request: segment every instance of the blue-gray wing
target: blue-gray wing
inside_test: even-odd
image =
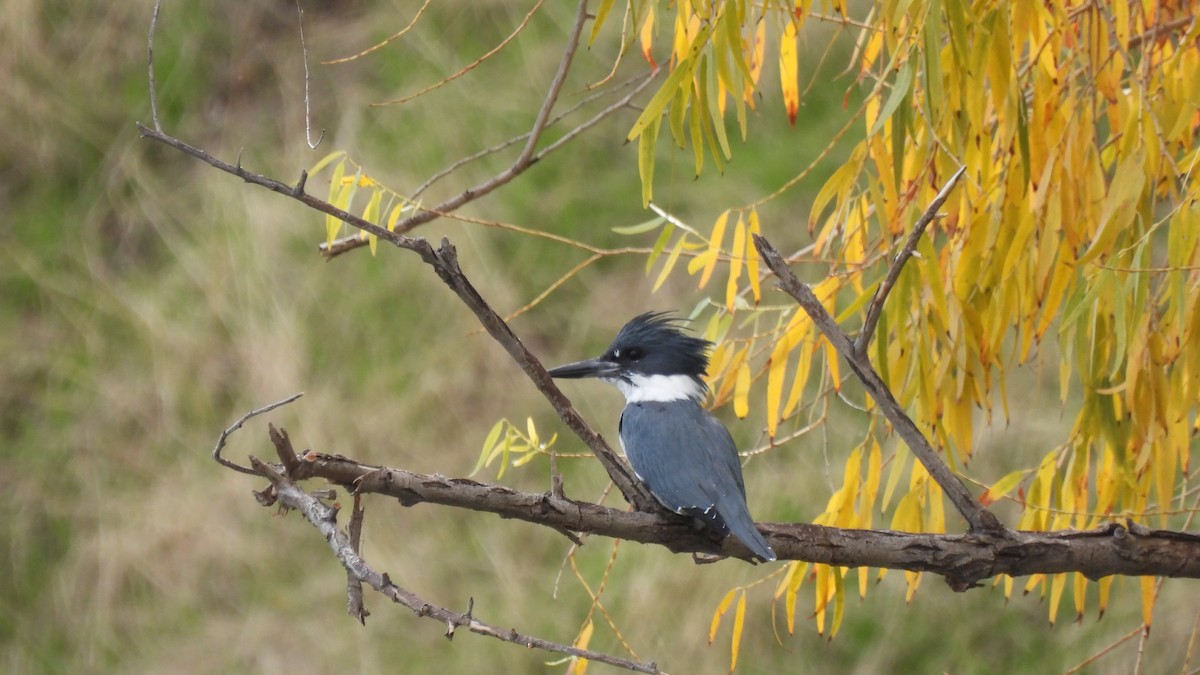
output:
[[[631,403],[625,409],[621,417],[620,437],[631,466],[653,495],[670,510],[697,518],[710,528],[722,534],[732,533],[763,560],[775,560],[774,553],[755,527],[747,506],[740,461],[735,444],[727,429],[714,417],[689,399],[680,401]]]

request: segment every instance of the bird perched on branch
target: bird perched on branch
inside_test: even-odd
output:
[[[676,513],[692,517],[722,536],[732,534],[762,561],[774,561],[775,553],[757,529],[749,512],[737,447],[726,427],[700,405],[708,390],[703,378],[707,370],[710,342],[684,333],[668,314],[649,312],[636,317],[623,327],[607,350],[599,357],[550,369],[549,374],[556,378],[598,378],[616,386],[627,399],[619,424],[619,435],[623,449],[636,475],[663,506]]]

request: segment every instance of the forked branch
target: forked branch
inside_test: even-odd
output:
[[[874,370],[870,362],[856,350],[854,345],[829,314],[809,286],[798,279],[787,265],[783,256],[762,236],[754,235],[755,246],[766,264],[778,278],[781,288],[794,298],[843,358],[902,438],[968,523],[972,532],[997,532],[1005,529],[994,515],[984,509],[972,496],[965,486],[950,470],[895,399],[887,386]]]
[[[872,339],[886,300],[905,265],[914,252],[924,232],[948,197],[953,188],[967,169],[964,165],[951,177],[935,197],[929,206],[916,222],[904,245],[894,258],[887,274],[869,303],[862,329],[854,343],[854,354],[865,362],[867,349]]]

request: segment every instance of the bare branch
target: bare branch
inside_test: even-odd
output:
[[[948,197],[951,191],[966,170],[964,165],[952,176],[938,193],[924,213],[919,217],[904,245],[895,257],[887,274],[869,304],[861,331],[854,343],[854,353],[860,360],[867,361],[866,352],[872,339],[886,299],[896,282],[904,266],[915,250],[922,235]]]
[[[322,129],[320,137],[314,142],[311,137],[310,92],[309,93],[310,77],[308,62],[308,53],[304,35],[303,20],[303,11],[300,0],[296,0],[296,7],[298,12],[299,34],[302,51],[304,71],[304,88],[305,122],[306,142],[310,149],[315,149],[324,138],[326,130]]]
[[[1200,533],[1153,530],[1139,525],[1110,523],[1091,531],[1030,532],[999,529],[960,534],[936,534],[832,528],[804,523],[759,523],[759,527],[781,560],[794,560],[850,567],[874,567],[930,572],[944,576],[954,590],[967,590],[982,580],[1000,574],[1018,576],[1078,571],[1093,579],[1114,574],[1200,578]],[[502,486],[358,463],[345,457],[308,452],[292,479],[321,478],[354,490],[358,494],[376,493],[393,497],[406,506],[427,503],[472,510],[567,531],[604,536],[662,546],[676,553],[697,553],[751,559],[751,554],[732,536],[718,543],[703,531],[697,531],[688,520],[664,512],[652,513],[628,511],[560,497],[550,493],[524,493]]]
[[[754,243],[763,260],[777,277],[783,290],[792,295],[847,363],[905,442],[969,524],[972,533],[997,531],[1005,529],[992,513],[987,511],[975,500],[962,482],[951,472],[914,423],[906,414],[868,360],[859,356],[849,338],[839,327],[809,287],[795,276],[780,253],[763,237],[754,234]]]
[[[373,570],[356,550],[349,535],[336,525],[338,509],[327,505],[297,487],[288,476],[274,467],[255,458],[250,459],[256,472],[269,480],[280,502],[285,506],[299,511],[323,536],[348,573],[400,605],[407,607],[419,616],[433,619],[448,626],[447,636],[452,636],[456,628],[464,628],[474,633],[533,648],[565,654],[638,672],[659,673],[656,663],[642,663],[522,634],[512,629],[503,629],[473,617],[473,608],[462,614],[433,604],[394,583],[387,575]],[[295,455],[285,436],[272,433],[272,439],[280,456]]]
[[[299,392],[287,398],[250,411],[244,415],[232,425],[224,430],[219,437],[212,454],[214,460],[230,469],[251,475],[257,475],[259,473],[249,468],[244,467],[222,457],[221,452],[231,434],[241,428],[244,423],[255,416],[265,413],[290,403],[303,396],[303,392]]]
[[[472,71],[502,50],[524,30],[533,16],[541,7],[545,0],[538,0],[529,11],[517,27],[504,39],[500,43],[471,63],[439,81],[425,87],[413,93],[397,98],[371,104],[372,107],[381,107],[402,104],[420,97],[430,92],[440,88]]]
[[[148,79],[150,104],[152,119],[155,130],[161,132],[162,128],[158,111],[156,92],[154,68],[153,43],[161,1],[156,0],[153,10],[151,21],[148,31],[147,52]]]

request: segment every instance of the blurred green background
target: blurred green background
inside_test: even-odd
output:
[[[150,672],[562,672],[552,656],[464,633],[449,644],[442,627],[368,594],[366,627],[345,616],[344,573],[314,530],[300,519],[258,507],[249,493],[264,483],[221,469],[208,457],[220,430],[250,409],[304,390],[301,401],[253,421],[231,439],[228,457],[269,456],[265,422],[286,426],[297,445],[422,472],[466,475],[495,420],[533,418],[544,434],[566,430],[508,357],[473,325],[472,317],[415,256],[383,247],[376,258],[361,250],[327,264],[315,252],[324,230],[316,214],[138,137],[133,121],[149,122],[144,44],[153,2],[85,3],[9,0],[0,7],[0,207],[0,532],[6,545],[0,577],[0,670],[15,673]],[[308,2],[313,132],[326,137],[315,152],[305,145],[303,71],[293,3],[216,1],[164,4],[155,43],[160,108],[166,130],[225,159],[290,182],[329,151],[343,148],[385,184],[404,192],[454,160],[527,130],[556,66],[574,3],[546,3],[517,40],[466,77],[406,105],[374,108],[366,104],[413,92],[469,63],[504,38],[529,10],[524,4],[454,0],[433,3],[412,33],[369,58],[336,67],[316,63],[358,51],[406,25],[419,3]],[[739,673],[1061,672],[1137,628],[1137,583],[1118,582],[1108,615],[1076,622],[1068,599],[1051,631],[1044,603],[988,588],[956,595],[932,577],[906,606],[901,575],[893,572],[862,601],[851,599],[842,632],[832,642],[816,634],[806,591],[792,637],[769,602],[773,581],[751,590]],[[364,554],[372,565],[429,601],[462,610],[473,596],[477,617],[553,640],[571,642],[587,614],[588,594],[563,562],[568,542],[549,530],[484,515],[368,499]],[[701,567],[659,548],[622,545],[601,600],[635,655],[675,673],[724,672],[728,667],[729,618],[711,648],[706,646],[710,617],[726,591],[767,571],[734,561]],[[804,100],[797,128],[789,128],[770,83],[724,177],[711,169],[695,180],[690,153],[663,148],[654,195],[662,206],[706,230],[723,207],[755,200],[804,168],[846,119],[843,97],[860,95],[842,71],[851,43],[843,36]],[[463,213],[560,233],[602,246],[648,246],[654,237],[619,237],[610,228],[643,221],[634,147],[621,143],[635,113],[628,110]],[[593,355],[628,317],[647,309],[690,310],[702,297],[682,274],[652,296],[642,257],[618,256],[594,264],[513,326],[549,364]],[[761,520],[809,520],[823,509],[862,419],[846,408],[828,428],[758,457],[746,467],[752,509]],[[577,250],[492,229],[440,220],[415,233],[456,242],[467,274],[502,314],[516,310],[584,257]],[[1065,430],[1054,387],[1035,372],[1014,375],[1029,385],[1007,427],[982,439],[978,475],[999,476],[1058,442]],[[1196,617],[1194,588],[1183,582],[1160,599],[1141,672],[1180,672]],[[807,197],[838,164],[837,150],[809,179],[762,209],[766,233],[785,247],[806,244]],[[591,49],[580,51],[562,105],[571,105],[608,72],[615,54],[615,21]],[[601,431],[614,438],[620,395],[598,384],[577,384],[565,390]],[[477,163],[437,184],[424,199],[430,205],[511,162],[511,151]],[[607,483],[594,461],[564,460],[568,495],[594,500]],[[577,556],[581,575],[598,587],[614,544],[592,538]],[[527,491],[548,488],[548,466],[541,460],[505,474],[504,483]],[[835,30],[821,26],[806,36],[801,77],[810,77]],[[1084,672],[1131,672],[1137,641],[1130,639]],[[620,642],[599,613],[592,648],[623,654]],[[730,426],[745,447],[761,438],[754,416]],[[631,53],[620,76],[641,72],[646,65]],[[578,452],[580,444],[564,434],[558,449]]]

